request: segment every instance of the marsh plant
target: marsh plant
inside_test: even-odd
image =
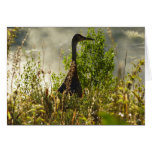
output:
[[[8,107],[7,114],[7,121],[9,125],[144,125],[145,122],[144,117],[144,112],[145,108],[144,99],[145,90],[143,81],[140,76],[144,64],[144,60],[139,60],[137,64],[132,64],[132,72],[126,74],[125,78],[119,80],[113,75],[114,67],[115,48],[110,48],[105,50],[106,40],[105,42],[104,32],[100,28],[96,33],[94,28],[89,28],[87,36],[95,39],[95,42],[91,42],[87,41],[81,42],[77,60],[79,78],[82,86],[83,92],[82,98],[78,98],[74,93],[72,96],[64,94],[60,94],[57,90],[64,80],[66,74],[62,73],[58,74],[43,70],[42,62],[39,53],[39,57],[36,61],[33,57],[28,57],[23,67],[23,71],[18,74],[20,60],[15,58],[14,61],[15,63],[13,67],[14,68],[13,77],[9,70],[8,72],[8,77],[13,83],[14,87],[12,87],[11,93],[8,93],[7,103]],[[71,54],[65,56],[63,52],[64,57],[63,62],[66,70],[68,70],[71,62]],[[45,81],[45,75],[49,75],[50,84]],[[20,55],[15,57],[20,58]],[[22,51],[22,47],[21,49],[18,51]]]

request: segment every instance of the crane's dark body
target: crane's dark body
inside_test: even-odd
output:
[[[85,40],[92,40],[94,39],[84,37],[79,34],[75,34],[72,40],[72,61],[69,72],[68,73],[65,79],[65,80],[61,86],[58,90],[60,93],[66,92],[64,93],[68,94],[68,92],[71,96],[74,92],[75,93],[80,97],[82,97],[82,89],[78,76],[77,71],[76,56],[76,46],[78,42]]]
[[[73,93],[77,93],[80,98],[82,95],[82,90],[80,82],[78,76],[77,71],[77,67],[74,61],[71,63],[70,69],[68,73],[64,82],[58,90],[59,92],[63,93],[65,90],[65,93],[70,93],[71,96]]]

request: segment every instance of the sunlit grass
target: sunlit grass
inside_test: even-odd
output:
[[[137,78],[138,74],[136,74],[140,72],[140,66],[144,64],[144,61],[141,61],[135,66],[135,70],[126,77],[125,81],[119,81],[116,86],[115,89],[111,90],[99,89],[93,90],[90,88],[85,88],[83,91],[83,97],[79,98],[75,95],[71,96],[69,95],[61,94],[56,91],[64,79],[64,75],[58,75],[50,73],[50,78],[54,84],[50,91],[46,85],[41,83],[46,73],[41,69],[40,63],[33,60],[26,62],[23,72],[15,78],[17,89],[14,89],[11,94],[8,94],[8,124],[17,125],[68,125],[111,125],[132,124],[130,125],[144,124],[144,86],[140,85]]]

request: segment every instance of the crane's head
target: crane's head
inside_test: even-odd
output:
[[[79,42],[85,40],[94,40],[94,39],[86,37],[83,36],[79,34],[75,34],[73,37],[72,41]]]

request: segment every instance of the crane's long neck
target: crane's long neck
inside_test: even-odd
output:
[[[77,42],[76,41],[72,41],[72,61],[75,61],[76,64],[76,50]]]

